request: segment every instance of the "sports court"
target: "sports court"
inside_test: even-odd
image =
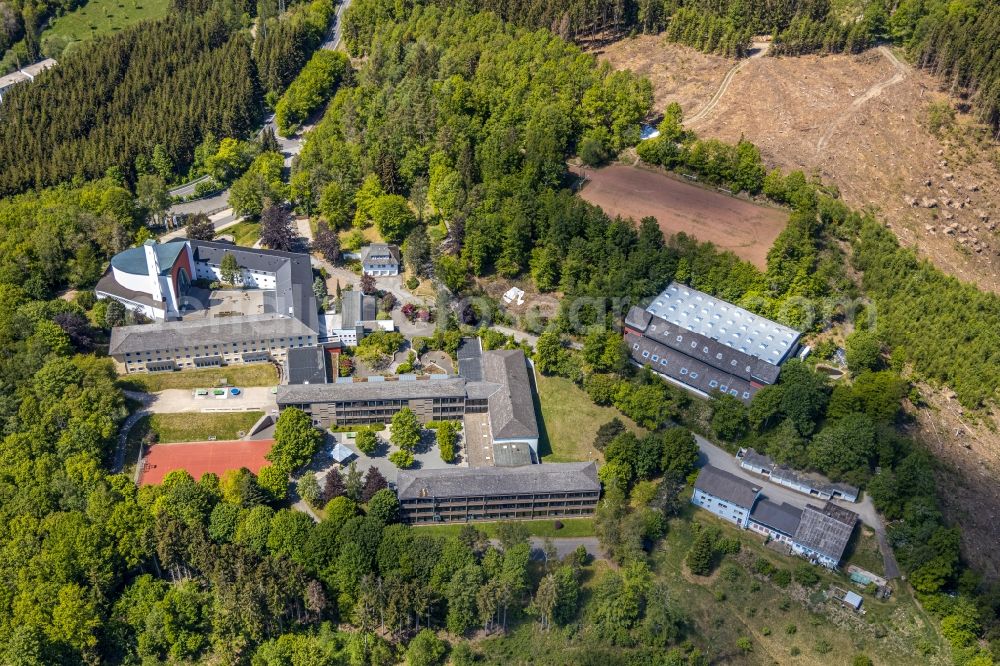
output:
[[[265,457],[274,443],[273,439],[263,440],[238,440],[155,444],[149,448],[142,462],[143,467],[140,477],[140,485],[158,485],[169,472],[180,469],[186,469],[197,481],[203,474],[211,472],[221,476],[225,471],[245,467],[256,474],[268,462]]]

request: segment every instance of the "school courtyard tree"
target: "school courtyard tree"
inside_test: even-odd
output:
[[[415,450],[421,439],[421,426],[414,412],[409,407],[405,407],[393,416],[391,423],[391,442],[401,449],[411,452]]]

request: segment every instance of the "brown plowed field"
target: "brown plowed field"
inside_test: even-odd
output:
[[[647,216],[655,217],[665,235],[683,232],[727,250],[763,269],[769,248],[786,225],[789,214],[782,210],[763,206],[683,181],[662,173],[632,166],[614,165],[603,168],[585,170],[586,181],[579,193],[583,199],[602,208],[609,215],[638,220]],[[585,171],[577,169],[573,172],[581,176]]]

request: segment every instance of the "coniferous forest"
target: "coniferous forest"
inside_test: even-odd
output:
[[[193,150],[209,131],[217,136],[245,136],[259,121],[262,111],[260,87],[247,36],[236,31],[224,12],[212,10],[203,15],[179,14],[100,40],[84,53],[69,57],[59,66],[39,77],[37,84],[13,88],[0,107],[0,192],[8,194],[78,178],[101,178],[109,167],[119,167],[130,181],[134,178],[136,157],[150,154],[150,146],[161,145],[180,172],[192,160]]]

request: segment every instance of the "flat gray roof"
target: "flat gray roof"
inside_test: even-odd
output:
[[[342,291],[341,302],[341,326],[346,329],[353,328],[357,322],[368,322],[375,321],[377,316],[377,305],[373,296],[365,295],[359,290]]]
[[[514,467],[456,468],[445,469],[405,470],[399,472],[397,479],[397,495],[401,501],[429,498],[442,498],[563,493],[578,492],[600,492],[595,462],[578,463],[551,463]]]
[[[731,503],[748,510],[752,507],[761,487],[728,472],[706,464],[701,470],[695,483],[695,489],[719,499]]]
[[[288,384],[327,384],[327,377],[325,355],[325,351],[322,347],[314,346],[315,347],[293,348],[287,350],[286,365]]]
[[[812,488],[818,491],[833,494],[834,492],[842,494],[845,498],[855,502],[860,492],[858,488],[845,483],[835,483],[817,474],[800,472],[783,465],[778,464],[770,457],[751,448],[747,448],[744,453],[742,460],[748,464],[770,471],[770,478],[774,481],[780,483],[789,483]]]
[[[527,443],[521,442],[509,442],[505,443],[497,443],[493,444],[493,457],[494,465],[498,467],[513,467],[529,465],[534,462],[531,448]]]
[[[331,384],[307,384],[278,386],[277,401],[279,405],[345,402],[363,400],[405,400],[421,398],[449,398],[465,397],[465,380],[459,377],[451,377],[446,379],[434,380],[417,379],[409,381],[378,381],[335,383]]]
[[[140,325],[113,328],[108,352],[117,357],[126,353],[178,349],[210,345],[225,345],[232,342],[248,342],[276,338],[285,338],[315,336],[314,332],[297,319],[270,314],[233,317],[221,317],[205,320],[162,322]]]
[[[743,308],[677,282],[672,282],[646,309],[649,313],[676,325],[715,340],[731,348],[762,359],[774,365],[780,365],[795,348],[800,335],[798,331],[751,312]]]

